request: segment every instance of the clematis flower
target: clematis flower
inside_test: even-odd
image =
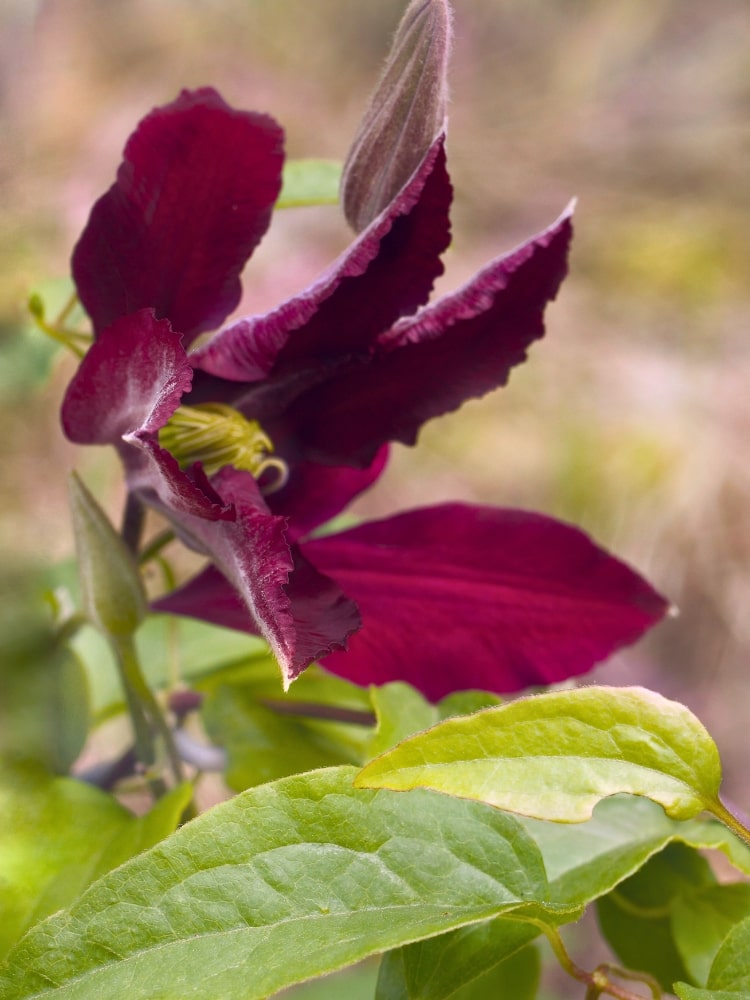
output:
[[[406,679],[433,699],[462,687],[507,692],[580,674],[618,647],[635,640],[664,614],[668,605],[643,579],[576,529],[538,514],[458,504],[427,507],[319,539],[311,534],[378,479],[391,441],[412,445],[423,423],[504,384],[543,330],[543,311],[563,280],[571,231],[570,212],[521,246],[493,260],[462,288],[428,305],[450,236],[450,190],[442,132],[430,143],[415,171],[344,253],[308,288],[267,314],[231,321],[205,344],[195,338],[222,324],[240,301],[240,272],[267,229],[279,191],[283,156],[281,129],[267,116],[232,109],[212,90],[202,88],[148,114],[131,137],[114,185],[97,202],[73,254],[73,273],[80,299],[92,319],[96,338],[68,388],[61,413],[65,433],[76,443],[114,445],[121,456],[131,496],[163,513],[184,543],[209,557],[208,569],[156,606],[260,634],[272,645],[286,686],[313,660],[360,684]]]

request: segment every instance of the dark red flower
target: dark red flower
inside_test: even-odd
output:
[[[164,513],[186,544],[208,556],[212,565],[192,583],[159,602],[160,607],[260,633],[270,642],[288,684],[314,659],[361,684],[406,679],[432,697],[470,686],[504,692],[580,674],[617,647],[634,640],[664,614],[667,604],[641,578],[573,528],[536,514],[457,505],[428,508],[316,540],[308,536],[377,479],[385,463],[387,442],[414,443],[422,423],[504,384],[533,341],[543,336],[543,311],[563,280],[571,231],[570,213],[515,250],[492,261],[460,290],[427,305],[450,235],[451,188],[445,166],[444,135],[435,140],[398,194],[314,284],[270,313],[233,322],[206,344],[188,350],[197,335],[223,322],[239,301],[239,274],[267,227],[280,185],[283,134],[270,118],[231,109],[213,90],[189,92],[147,116],[130,139],[115,184],[96,204],[72,259],[80,298],[92,317],[96,338],[67,391],[62,424],[72,441],[117,446],[132,494]]]

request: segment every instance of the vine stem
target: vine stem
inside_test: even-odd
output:
[[[139,554],[138,560],[141,565],[145,564],[159,557],[162,549],[168,544],[175,539],[175,533],[170,529],[166,529],[159,534],[149,542]]]
[[[611,981],[610,976],[613,973],[621,977],[642,983],[648,987],[654,1000],[659,1000],[663,995],[659,984],[651,977],[646,974],[634,972],[606,963],[598,967],[592,972],[588,972],[576,964],[569,955],[558,931],[540,921],[530,920],[528,921],[541,929],[547,938],[557,959],[564,970],[573,978],[587,986],[586,1000],[596,1000],[603,992],[619,1000],[643,1000],[643,996]]]

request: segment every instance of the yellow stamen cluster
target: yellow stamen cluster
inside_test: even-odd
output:
[[[183,469],[199,461],[207,475],[211,476],[227,465],[250,472],[257,481],[269,469],[276,469],[276,478],[268,485],[264,485],[263,492],[269,493],[282,488],[288,478],[288,469],[282,459],[273,456],[273,443],[257,422],[249,420],[229,405],[218,403],[205,403],[179,408],[159,433],[159,444],[174,456]]]

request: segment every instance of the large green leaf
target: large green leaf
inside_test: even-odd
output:
[[[684,820],[715,804],[722,775],[717,748],[705,729],[684,706],[641,688],[591,687],[532,696],[464,718],[450,719],[406,741],[368,764],[357,778],[357,786],[403,790],[422,787],[477,800],[528,816],[567,822],[582,822],[590,817],[594,806],[603,798],[623,791],[644,796],[660,803],[671,817]]]
[[[619,796],[602,801],[595,809],[592,820],[574,825],[527,819],[519,820],[540,847],[549,879],[551,899],[569,911],[569,919],[576,919],[581,907],[611,891],[670,843],[686,843],[693,847],[723,850],[744,872],[750,872],[750,850],[716,820],[673,821],[668,818],[661,807],[646,798]],[[457,990],[519,949],[539,933],[538,927],[512,919],[512,915],[477,926],[472,926],[407,946],[384,957],[376,1000],[443,1000],[454,995]]]
[[[54,778],[35,766],[3,767],[0,777],[0,956],[29,927],[56,910],[71,905],[95,879],[163,838],[174,830],[190,797],[190,789],[187,785],[169,794],[146,816],[137,818],[107,794],[74,779]]]
[[[343,767],[300,775],[250,790],[194,820],[162,844],[98,881],[73,908],[34,928],[15,948],[0,979],[0,994],[6,1000],[40,997],[80,1000],[121,997],[131,1000],[216,1000],[253,1000],[406,942],[547,900],[547,886],[541,859],[532,840],[512,817],[476,804],[420,792],[409,795],[356,790],[351,783],[356,769]]]
[[[601,897],[641,868],[648,860],[669,844],[676,842],[698,849],[721,850],[746,874],[750,874],[750,850],[717,820],[674,821],[668,818],[662,808],[649,800],[637,797],[621,795],[603,801],[596,807],[592,819],[583,824],[572,825],[524,818],[522,824],[535,840],[542,852],[550,884],[551,898],[560,905],[583,906]]]

